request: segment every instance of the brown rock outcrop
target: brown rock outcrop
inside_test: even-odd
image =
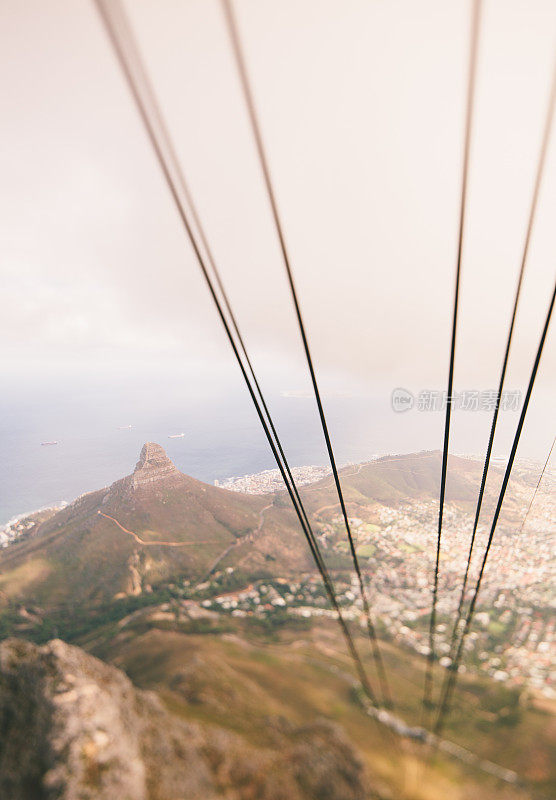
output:
[[[129,478],[131,486],[134,489],[163,480],[177,478],[181,475],[179,471],[168,457],[163,449],[159,444],[152,442],[146,442],[143,447],[134,472]]]
[[[257,748],[246,743],[240,736],[218,728],[189,723],[169,713],[155,693],[138,690],[121,671],[58,639],[40,647],[22,640],[9,639],[0,644],[0,797],[12,800],[196,800],[366,800],[376,796],[364,790],[362,764],[340,728],[325,721],[299,728],[276,724],[276,748]]]

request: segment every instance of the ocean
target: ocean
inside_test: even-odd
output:
[[[79,382],[21,380],[0,398],[0,525],[17,516],[60,501],[71,501],[84,492],[101,488],[131,472],[146,441],[159,442],[180,470],[206,482],[262,471],[276,466],[250,399],[239,381],[227,382],[214,391],[166,377],[138,379],[124,376],[120,379],[98,385],[93,378]],[[388,392],[374,397],[327,395],[323,398],[338,463],[359,462],[378,455],[442,448],[443,413],[394,413]],[[283,396],[276,387],[267,398],[291,465],[297,466],[329,464],[314,402],[310,396]],[[454,419],[454,452],[481,452],[487,439],[489,414],[460,414]],[[59,441],[56,446],[41,446],[41,441]],[[184,433],[184,438],[168,438],[176,433]]]

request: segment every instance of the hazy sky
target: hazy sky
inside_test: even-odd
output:
[[[326,389],[385,395],[393,386],[442,387],[446,381],[456,251],[470,11],[470,0],[238,0],[236,7],[304,315],[317,366]],[[0,341],[8,373],[96,373],[101,384],[113,370],[159,366],[227,375],[233,366],[231,354],[148,142],[92,3],[80,0],[4,0],[0,5],[0,75],[3,115],[0,160],[0,247],[3,283]],[[130,0],[126,6],[246,339],[266,380],[274,374],[283,390],[306,387],[298,334],[219,3],[214,0]],[[552,0],[485,0],[479,48],[476,114],[472,140],[468,222],[464,251],[456,377],[458,388],[496,387],[514,292],[555,53],[556,5]],[[556,271],[556,131],[551,142],[524,286],[507,386],[521,388],[527,379]],[[545,351],[531,422],[541,452],[553,435],[556,338],[553,329]]]

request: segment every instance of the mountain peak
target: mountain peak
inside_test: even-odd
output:
[[[162,446],[154,442],[146,442],[143,446],[141,451],[139,460],[134,471],[144,468],[149,462],[166,463],[173,465]]]
[[[163,479],[179,475],[179,471],[168,457],[165,451],[159,444],[152,442],[146,442],[141,451],[140,458],[136,465],[133,475],[131,476],[133,488],[156,482]]]

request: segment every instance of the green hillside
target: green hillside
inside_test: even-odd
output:
[[[352,669],[336,626],[330,621],[300,630],[285,628],[278,632],[264,634],[249,625],[237,623],[224,635],[190,633],[177,617],[156,620],[156,612],[147,610],[110,632],[94,633],[83,641],[88,649],[126,671],[138,686],[159,691],[168,708],[185,719],[220,726],[243,736],[247,743],[271,747],[281,734],[307,721],[322,718],[342,726],[366,765],[367,785],[381,797],[399,800],[465,800],[469,798],[519,800],[535,796],[530,789],[501,782],[483,770],[437,751],[433,758],[425,744],[392,738],[386,729],[365,715],[353,686]],[[536,790],[549,796],[556,784],[555,764],[556,740],[547,728],[547,708],[521,699],[519,715],[509,722],[504,711],[516,701],[512,693],[489,681],[464,680],[458,693],[455,715],[445,734],[447,739],[517,772],[536,786]],[[399,713],[408,723],[419,724],[424,662],[403,649],[384,642],[382,647]],[[363,636],[358,637],[362,654],[368,653]],[[365,656],[371,676],[373,672],[369,657]]]
[[[199,580],[215,565],[238,567],[244,575],[276,572],[293,575],[315,568],[287,494],[282,491],[271,497],[241,494],[206,484],[180,473],[157,445],[146,444],[134,473],[105,489],[87,494],[39,524],[0,554],[0,608],[23,604],[45,609],[103,605],[119,597],[138,595],[184,577]],[[409,498],[436,498],[441,455],[436,452],[394,457],[342,470],[342,484],[350,512],[370,518],[377,504],[395,505]],[[447,491],[449,500],[468,505],[475,497],[479,477],[477,464],[452,456]],[[340,510],[331,477],[301,489],[318,534],[320,521]],[[349,557],[337,554],[329,565],[331,569],[350,570]]]
[[[368,796],[392,800],[469,800],[473,798],[516,800],[549,794],[556,787],[554,733],[548,722],[552,704],[524,691],[507,688],[486,678],[464,677],[445,734],[449,741],[519,774],[524,786],[499,781],[474,761],[432,753],[417,741],[394,738],[387,728],[368,717],[354,683],[352,668],[335,621],[329,618],[326,596],[286,493],[247,495],[204,484],[179,472],[158,445],[146,443],[134,472],[109,487],[84,495],[58,513],[36,519],[33,527],[0,553],[0,638],[17,635],[43,644],[56,636],[82,647],[125,670],[139,687],[157,690],[172,714],[242,736],[246,747],[290,748],[304,724],[323,718],[343,729],[363,760]],[[434,505],[438,495],[441,454],[434,452],[393,457],[342,469],[341,477],[350,516],[357,517],[361,559],[376,559],[381,547],[380,517],[413,500]],[[331,477],[301,489],[342,603],[347,603],[352,570]],[[424,659],[395,641],[378,618],[378,628],[400,718],[410,725],[419,725]],[[480,464],[451,456],[447,500],[467,511],[475,500],[480,477]],[[352,627],[365,661],[370,659],[368,646],[354,616]]]

